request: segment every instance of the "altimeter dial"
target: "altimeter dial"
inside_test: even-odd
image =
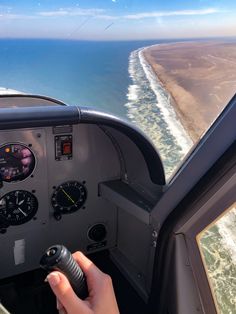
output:
[[[0,200],[0,221],[8,225],[19,225],[27,222],[32,219],[35,215],[38,209],[38,202],[36,197],[31,193],[27,191],[23,190],[15,190],[4,195]]]
[[[75,181],[68,181],[58,186],[55,190],[52,196],[51,201],[53,207],[55,211],[55,212],[63,214],[71,213],[76,211],[81,208],[84,204],[86,200],[87,196],[87,192],[85,187],[82,183]]]

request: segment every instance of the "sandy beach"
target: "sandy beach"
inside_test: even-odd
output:
[[[147,61],[152,67],[161,83],[171,96],[173,105],[178,116],[182,124],[194,142],[198,141],[202,134],[206,131],[236,92],[236,43],[230,42],[224,42],[194,42],[170,44],[164,44],[150,47],[143,50],[143,54]]]

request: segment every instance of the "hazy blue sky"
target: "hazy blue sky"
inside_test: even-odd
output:
[[[132,39],[147,39],[170,38],[193,37],[222,36],[236,36],[236,0],[223,0],[219,1],[209,0],[200,0],[196,1],[186,0],[167,0],[161,1],[155,0],[82,0],[78,1],[66,0],[58,0],[53,1],[49,0],[37,1],[30,0],[24,1],[16,0],[6,1],[2,0],[0,3],[0,38],[6,38],[27,37],[86,39],[109,40]]]

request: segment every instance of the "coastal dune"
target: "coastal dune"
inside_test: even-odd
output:
[[[166,44],[157,45],[146,48],[142,52],[146,60],[151,66],[165,90],[170,94],[172,104],[180,121],[191,138],[196,143],[199,139],[214,121],[236,92],[236,42],[182,42],[184,43]]]

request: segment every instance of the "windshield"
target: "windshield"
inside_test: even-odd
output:
[[[152,141],[159,152],[163,161],[167,179],[172,176],[190,150],[211,125],[235,92],[236,88],[236,39],[236,21],[235,17],[236,5],[234,1],[158,1],[106,0],[80,1],[62,0],[56,1],[1,1],[0,10],[0,70],[0,93],[16,93],[39,94],[56,98],[70,105],[91,106],[118,115],[139,127]]]

